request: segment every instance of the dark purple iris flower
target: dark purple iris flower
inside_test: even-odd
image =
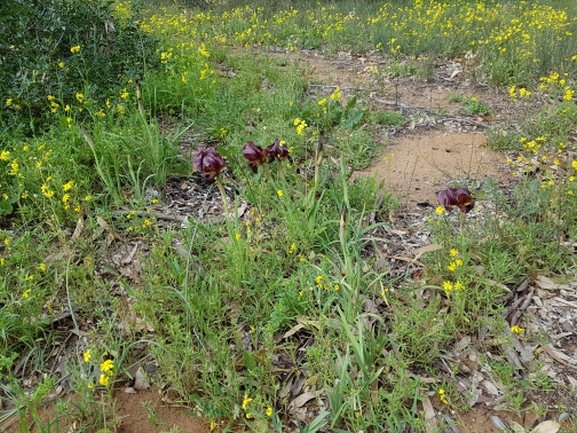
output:
[[[467,213],[473,209],[475,205],[475,200],[471,196],[469,189],[465,188],[448,188],[447,190],[436,191],[437,199],[440,205],[444,206],[447,211],[451,211],[456,205],[462,213]]]
[[[207,184],[211,184],[215,182],[216,178],[226,166],[226,161],[214,148],[210,147],[202,150],[194,157],[193,162],[196,170],[202,173]]]
[[[289,156],[289,152],[287,147],[278,139],[277,139],[265,149],[268,151],[268,161],[271,162],[277,159],[284,159]]]
[[[252,141],[248,141],[244,146],[242,152],[243,156],[248,160],[249,166],[254,173],[257,173],[258,167],[262,164],[268,159],[269,155],[269,150],[265,149],[258,145],[255,145]]]

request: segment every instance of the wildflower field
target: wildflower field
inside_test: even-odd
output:
[[[4,0],[0,6],[0,415],[0,430],[10,432],[129,432],[127,415],[117,411],[118,400],[151,391],[198,423],[198,431],[357,432],[526,431],[577,432],[577,80],[577,6],[571,1],[424,0],[331,2],[115,0]],[[500,179],[461,169],[406,181],[440,190],[416,205],[375,177],[359,175],[361,170],[394,157],[389,147],[396,137],[450,131],[482,134],[488,150],[504,159]],[[144,415],[135,431],[192,432],[190,426],[166,423],[156,415],[161,411],[143,400]],[[427,105],[433,90],[446,93],[446,104],[437,110]]]

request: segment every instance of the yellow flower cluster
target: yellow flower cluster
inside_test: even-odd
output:
[[[390,3],[384,4],[376,15],[367,19],[368,28],[387,26],[395,36],[386,43],[391,54],[398,54],[402,48],[413,49],[420,47],[427,47],[432,39],[446,41],[447,45],[458,35],[464,46],[472,47],[477,50],[483,50],[493,57],[492,61],[511,61],[515,64],[530,67],[536,63],[546,54],[539,41],[552,39],[555,43],[570,40],[573,36],[570,29],[574,24],[572,19],[564,9],[557,9],[547,5],[528,2],[509,2],[456,0],[449,2],[440,2],[428,0],[414,0],[406,6],[397,9]]]
[[[446,295],[448,295],[454,291],[460,291],[465,289],[464,285],[458,281],[454,283],[450,281],[444,281],[443,284],[443,288],[445,292]]]
[[[515,325],[510,328],[510,331],[515,334],[522,334],[524,333],[524,329],[521,327],[517,325]]]
[[[245,417],[248,419],[254,418],[253,417],[252,413],[247,409],[249,409],[249,405],[253,400],[253,398],[251,398],[246,394],[245,393],[241,406],[242,408],[245,412]]]
[[[338,100],[342,98],[342,93],[340,87],[337,86],[331,94],[330,97],[331,100]]]
[[[315,285],[319,288],[324,289],[328,289],[328,285],[325,282],[325,277],[322,275],[317,275],[315,278]]]
[[[447,267],[449,271],[454,272],[455,272],[457,268],[463,265],[463,261],[459,258],[454,261],[450,263],[449,264]]]
[[[531,96],[532,92],[528,91],[525,87],[518,88],[516,87],[518,86],[514,85],[509,88],[509,94],[512,99],[515,100],[518,98],[525,99],[529,98]]]
[[[113,13],[115,17],[123,21],[127,21],[131,19],[133,15],[131,2],[129,0],[125,1],[115,1],[114,6]]]
[[[245,412],[245,416],[247,419],[251,419],[255,418],[249,406],[253,406],[252,405],[251,403],[255,400],[247,395],[249,394],[245,394],[242,401],[241,406],[242,410]],[[264,409],[264,414],[268,417],[272,417],[274,410],[271,406],[267,406],[265,410]],[[213,427],[211,422],[211,430],[213,430]],[[216,427],[216,424],[213,426]]]
[[[102,386],[109,386],[111,378],[114,376],[114,361],[111,359],[107,359],[101,363],[99,367],[101,372],[99,379],[99,384]]]
[[[57,113],[58,110],[60,106],[55,100],[56,98],[52,95],[48,95],[47,98],[49,102],[50,107],[50,111],[53,113]]]
[[[446,395],[446,391],[442,388],[441,387],[438,391],[439,399],[443,404],[448,404],[448,401]]]
[[[305,136],[305,130],[308,125],[307,125],[306,121],[303,120],[299,118],[295,118],[293,122],[293,124],[296,128],[296,133],[301,136]]]
[[[561,141],[557,138],[552,138],[545,135],[541,135],[534,138],[529,138],[524,136],[520,137],[520,143],[522,147],[522,153],[518,155],[516,159],[508,158],[507,162],[512,169],[515,176],[521,176],[530,173],[538,173],[538,177],[541,182],[541,189],[547,189],[552,187],[562,186],[575,181],[576,163],[574,166],[572,156],[577,150],[577,146],[574,145],[570,146],[567,141]],[[573,194],[573,191],[568,191],[569,196]]]

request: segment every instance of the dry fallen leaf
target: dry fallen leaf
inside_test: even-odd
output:
[[[437,423],[435,417],[435,411],[433,407],[429,398],[425,396],[423,400],[422,399],[423,408],[425,416],[425,423],[426,421],[425,428],[427,433],[437,431]]]
[[[289,406],[289,410],[295,409],[296,408],[300,408],[306,404],[309,401],[317,397],[321,394],[322,394],[322,390],[316,390],[318,391],[310,392],[306,392],[300,395],[290,402]]]
[[[503,431],[504,432],[508,430],[508,428],[505,422],[499,417],[495,415],[491,415],[493,416],[490,416],[490,419],[493,424],[499,431]]]
[[[298,324],[294,326],[283,335],[281,339],[282,340],[286,339],[295,334],[302,329],[306,328],[305,327],[302,323],[298,323]]]
[[[431,252],[436,251],[443,249],[443,245],[432,243],[434,244],[429,244],[415,249],[411,252],[415,255],[414,259],[417,260],[423,254],[427,252]]]
[[[536,426],[530,433],[555,433],[561,428],[560,424],[555,421],[551,420],[547,421],[545,421]]]
[[[142,367],[139,367],[134,376],[135,381],[134,384],[134,389],[139,390],[145,390],[150,388],[150,385],[147,378],[143,371]]]
[[[538,276],[535,281],[535,282],[541,289],[548,290],[556,290],[559,286],[559,285],[549,278],[544,276]]]
[[[512,433],[526,433],[526,431],[524,427],[514,421],[510,421],[509,431],[512,431]]]

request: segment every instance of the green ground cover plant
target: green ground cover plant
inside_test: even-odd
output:
[[[146,374],[150,382],[207,420],[213,431],[279,431],[298,422],[302,431],[425,431],[427,426],[420,402],[428,395],[451,410],[464,410],[467,402],[457,389],[456,373],[440,370],[439,361],[464,335],[502,341],[525,332],[523,322],[513,330],[503,319],[508,293],[525,279],[544,274],[561,280],[575,279],[575,256],[568,246],[577,239],[577,172],[575,78],[577,71],[576,6],[551,2],[458,1],[443,3],[418,0],[393,3],[296,3],[287,9],[283,2],[248,5],[215,1],[200,5],[117,1],[11,0],[0,5],[0,125],[0,399],[6,403],[0,423],[16,415],[20,431],[56,432],[75,420],[86,431],[114,432],[121,422],[114,414],[114,389]],[[376,137],[380,127],[403,125],[408,119],[403,114],[375,112],[362,93],[351,94],[336,86],[311,92],[309,78],[290,57],[266,57],[263,52],[301,50],[369,52],[384,58],[380,74],[430,76],[431,58],[464,57],[470,79],[501,86],[503,97],[519,104],[542,101],[510,136],[497,129],[489,136],[491,145],[508,151],[517,186],[508,198],[489,180],[475,195],[500,211],[459,227],[442,206],[428,212],[426,225],[432,240],[441,247],[424,255],[424,277],[390,276],[386,263],[379,259],[375,233],[386,228],[399,208],[399,199],[370,178],[353,179],[352,172],[367,165],[384,147]],[[490,365],[506,391],[505,409],[522,413],[535,386],[546,393],[554,386],[546,375],[520,380],[499,349],[492,349]],[[173,181],[195,183],[204,195],[198,206],[220,206],[217,218],[173,218],[168,226],[164,192]],[[308,424],[298,420],[291,391],[300,377],[314,399],[327,402]],[[492,116],[490,106],[474,97],[454,94],[465,115]],[[49,422],[37,415],[44,401],[66,389],[81,397],[59,403]]]

